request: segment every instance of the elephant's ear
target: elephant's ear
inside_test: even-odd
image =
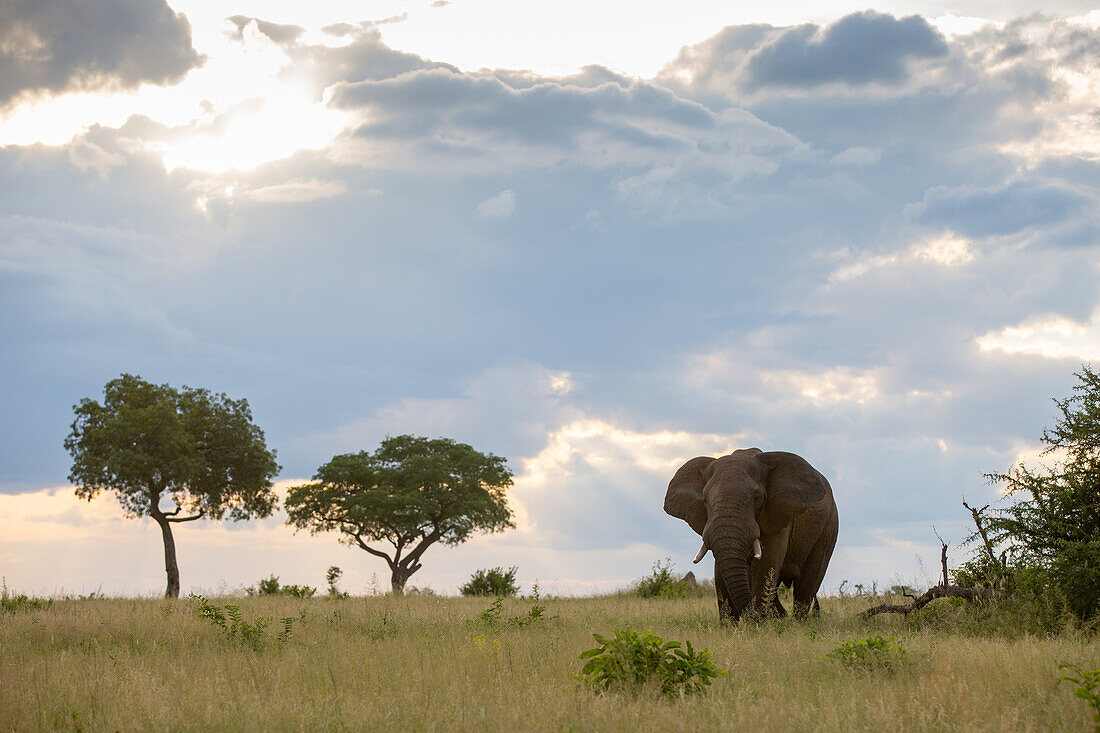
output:
[[[792,453],[775,451],[762,453],[757,457],[767,469],[765,482],[767,498],[757,519],[762,531],[769,534],[779,532],[797,516],[824,498],[829,489],[825,478],[804,459]]]
[[[686,462],[676,473],[669,484],[664,503],[664,509],[667,514],[685,520],[701,537],[707,521],[707,512],[703,497],[703,489],[705,484],[704,471],[715,459],[711,457],[696,457]]]

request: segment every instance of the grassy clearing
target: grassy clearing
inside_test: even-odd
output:
[[[779,620],[733,628],[719,624],[712,599],[614,597],[541,601],[549,620],[523,625],[507,623],[507,618],[527,614],[533,602],[506,598],[502,623],[472,622],[492,599],[437,597],[298,598],[257,596],[210,601],[238,605],[243,619],[270,618],[269,642],[256,650],[196,615],[197,601],[93,599],[65,600],[0,614],[0,730],[337,730],[640,730],[731,729],[752,726],[804,730],[1093,730],[1090,709],[1060,677],[1059,662],[1095,670],[1100,664],[1099,638],[1071,631],[1054,636],[1033,636],[1010,616],[981,618],[968,606],[948,602],[928,617],[881,616],[861,621],[855,614],[870,603],[860,599],[832,599],[823,605],[823,617],[806,622]],[[616,627],[652,631],[667,640],[691,641],[696,648],[708,648],[729,677],[715,679],[707,695],[671,700],[657,695],[593,694],[576,681],[581,652],[594,646],[592,633],[611,634]],[[845,642],[875,635],[895,637],[906,653],[888,665],[847,666],[825,656]],[[291,637],[283,643],[274,640],[285,616],[293,619]]]

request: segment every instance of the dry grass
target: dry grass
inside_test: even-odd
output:
[[[1100,641],[1071,631],[1054,637],[1027,636],[1015,625],[997,629],[997,619],[974,620],[968,607],[950,607],[931,622],[893,616],[859,620],[855,612],[870,604],[851,599],[826,602],[822,618],[799,624],[786,620],[736,627],[720,625],[711,599],[642,599],[619,597],[546,601],[547,613],[558,617],[530,627],[487,627],[470,620],[490,604],[486,599],[374,597],[343,599],[235,598],[247,620],[262,615],[276,620],[266,634],[273,639],[281,616],[295,618],[291,641],[256,651],[230,639],[194,613],[194,601],[132,600],[56,601],[51,608],[0,614],[0,729],[5,730],[500,730],[697,730],[760,727],[779,730],[1081,730],[1093,729],[1086,707],[1059,678],[1058,662],[1100,667]],[[669,700],[587,692],[574,678],[580,652],[593,646],[591,634],[629,626],[711,649],[730,678],[718,678],[707,697]],[[910,653],[895,670],[856,671],[820,657],[846,640],[878,633],[897,636]],[[510,599],[507,614],[524,614],[531,603]]]

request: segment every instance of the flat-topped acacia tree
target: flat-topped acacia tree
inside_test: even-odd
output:
[[[165,597],[178,598],[181,585],[171,524],[192,521],[205,517],[219,519],[226,516],[234,520],[269,516],[277,501],[271,482],[279,470],[274,451],[267,449],[262,430],[253,423],[248,401],[185,386],[178,390],[166,385],[154,385],[134,375],[124,374],[106,383],[103,404],[86,398],[74,407],[76,417],[64,445],[74,460],[69,478],[76,486],[76,495],[89,501],[102,491],[114,491],[127,517],[151,517],[160,527],[164,544],[167,585]],[[174,508],[162,509],[161,502],[167,499],[174,502]]]
[[[285,505],[290,525],[313,533],[339,531],[344,541],[386,561],[390,569],[393,594],[402,595],[407,581],[422,566],[420,560],[427,548],[437,542],[447,545],[460,544],[476,532],[492,533],[515,527],[504,491],[513,481],[503,458],[479,452],[470,446],[443,438],[433,439],[406,435],[386,438],[376,451],[337,455],[317,470],[314,483],[288,488]],[[370,542],[386,542],[394,549],[390,553],[370,546]]]

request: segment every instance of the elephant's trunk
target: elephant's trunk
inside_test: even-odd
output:
[[[728,595],[729,605],[729,615],[734,619],[738,619],[752,605],[752,596],[749,577],[749,565],[752,549],[752,541],[742,542],[744,531],[736,528],[723,528],[715,527],[715,539],[709,544],[716,561],[716,575],[720,576]]]

